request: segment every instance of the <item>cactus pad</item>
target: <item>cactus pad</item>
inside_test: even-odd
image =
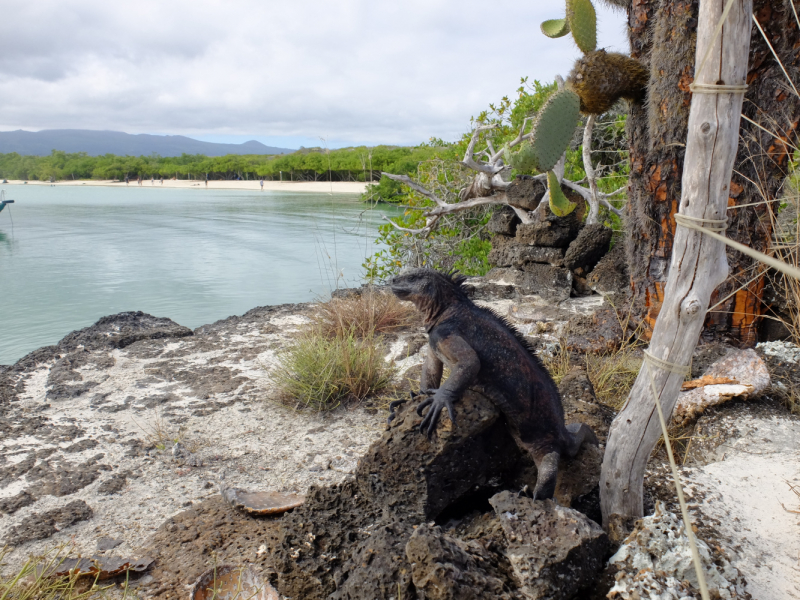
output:
[[[637,60],[619,53],[610,53],[601,50],[588,53],[576,62],[567,79],[568,86],[576,92],[580,98],[580,110],[587,114],[601,114],[609,110],[618,99],[623,98],[633,101],[640,101],[644,99],[649,77],[648,69]]]
[[[596,13],[591,0],[567,0],[566,4],[567,8],[567,15],[566,19],[570,30],[577,45],[585,54],[594,51],[596,47],[597,32]]]
[[[542,22],[540,27],[543,34],[550,38],[558,38],[566,35],[570,31],[567,19],[553,19]]]
[[[531,140],[531,148],[536,158],[537,168],[542,171],[547,171],[553,168],[566,149],[574,134],[579,115],[580,105],[580,98],[575,92],[569,89],[562,89],[553,94],[539,112],[538,116],[533,129],[533,136]]]
[[[538,168],[538,162],[530,143],[524,142],[521,146],[518,152],[513,154],[506,148],[504,153],[505,157],[505,162],[517,171],[521,173],[530,173]]]
[[[554,215],[561,217],[568,215],[577,207],[577,204],[570,202],[562,191],[556,174],[552,171],[548,171],[547,175],[549,192],[549,208]]]

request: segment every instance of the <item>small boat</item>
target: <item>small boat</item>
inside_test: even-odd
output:
[[[5,200],[5,196],[4,191],[0,191],[0,212],[2,212],[4,208],[5,208],[7,204],[10,204],[16,202],[13,200]]]

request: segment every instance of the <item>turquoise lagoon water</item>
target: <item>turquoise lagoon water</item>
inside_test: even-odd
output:
[[[124,311],[140,310],[194,328],[263,305],[308,301],[328,295],[333,288],[360,284],[363,259],[377,249],[374,242],[381,214],[388,210],[367,211],[356,195],[192,189],[20,186],[0,186],[15,203],[0,214],[0,364],[11,364],[35,348],[55,343],[72,330],[92,325],[99,317]]]

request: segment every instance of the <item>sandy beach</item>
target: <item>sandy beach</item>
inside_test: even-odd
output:
[[[362,182],[327,182],[323,181],[311,182],[286,182],[265,180],[263,190],[269,191],[332,193],[340,193],[359,194],[365,192],[366,184]],[[26,183],[20,180],[9,180],[7,184],[1,185],[85,186],[125,187],[127,183],[114,180],[91,180],[59,181],[52,184],[46,181],[30,181]],[[168,179],[152,181],[148,179],[143,181],[140,187],[136,180],[131,180],[127,187],[157,188],[187,188],[206,189],[205,181],[196,180],[180,180]],[[260,184],[258,180],[239,181],[231,180],[209,180],[207,189],[226,189],[260,191]]]

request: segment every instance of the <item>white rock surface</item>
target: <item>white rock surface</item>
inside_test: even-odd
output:
[[[609,599],[624,600],[654,599],[659,600],[691,600],[695,597],[692,590],[685,582],[689,583],[695,590],[699,588],[688,539],[684,532],[682,520],[659,505],[654,514],[639,521],[635,529],[609,562],[622,569],[614,586],[607,595]],[[709,547],[704,541],[698,539],[698,550],[704,570],[709,591],[726,600],[744,598],[744,584],[738,571],[726,561],[720,566],[714,564]]]
[[[696,418],[708,408],[735,398],[746,399],[756,397],[770,386],[770,375],[764,362],[753,349],[736,351],[711,365],[702,377],[727,378],[738,383],[705,385],[680,393],[673,415],[673,424],[684,424]]]
[[[760,342],[756,347],[761,350],[767,355],[774,356],[784,361],[794,363],[800,363],[800,347],[789,341]]]
[[[98,455],[99,474],[94,481],[65,496],[34,493],[37,502],[0,517],[0,546],[23,521],[78,499],[90,505],[95,516],[67,527],[45,539],[24,543],[6,557],[6,571],[18,567],[28,554],[39,553],[60,543],[74,544],[76,553],[95,554],[98,539],[105,536],[125,540],[111,554],[133,556],[165,519],[216,493],[221,475],[228,487],[305,493],[310,484],[338,483],[354,471],[357,459],[383,431],[386,414],[357,407],[325,413],[293,409],[277,402],[270,374],[275,367],[277,356],[299,324],[307,320],[295,306],[219,327],[215,333],[168,340],[146,340],[121,349],[93,352],[86,364],[78,369],[83,382],[97,382],[90,391],[68,400],[48,400],[48,377],[55,363],[48,362],[23,375],[24,392],[0,413],[9,428],[0,440],[0,481],[8,468],[34,457],[34,467],[19,477],[8,476],[0,490],[0,501],[41,484],[34,472],[45,470],[45,478],[78,470]],[[118,492],[104,495],[98,489],[114,475],[125,480]],[[43,423],[37,428],[24,428],[37,419]]]

